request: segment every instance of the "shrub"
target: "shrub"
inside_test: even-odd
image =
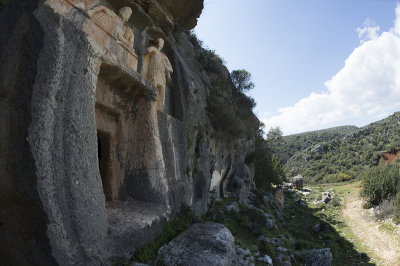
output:
[[[186,33],[188,36],[189,41],[192,43],[195,49],[198,49],[203,47],[203,41],[199,40],[193,30],[189,31],[186,32]]]
[[[316,248],[316,245],[310,241],[302,239],[296,239],[295,243],[294,244],[294,249],[297,250],[304,250]]]
[[[256,102],[255,102],[254,98],[253,98],[242,93],[237,93],[237,95],[236,96],[238,105],[245,109],[246,110],[251,110],[256,106]]]
[[[207,112],[214,129],[218,132],[223,132],[228,135],[234,138],[239,138],[244,136],[246,132],[245,128],[242,126],[241,122],[238,118],[235,110],[231,103],[222,96],[215,93],[211,93],[208,98]]]
[[[331,204],[335,207],[341,206],[340,205],[340,201],[337,196],[335,198],[334,196],[330,203]]]
[[[363,209],[369,209],[373,207],[372,203],[369,202],[365,202],[363,205]]]
[[[207,100],[207,113],[213,127],[217,132],[235,139],[246,137],[254,137],[259,127],[260,122],[259,121],[252,111],[255,105],[255,100],[240,92],[232,90],[233,87],[231,81],[218,78],[213,83],[213,89],[210,93]]]
[[[399,224],[400,222],[400,191],[399,191],[396,196],[395,203],[394,217],[393,220],[396,224]]]
[[[393,216],[395,209],[394,201],[390,200],[383,200],[379,205],[374,211],[375,218],[378,220],[382,220],[390,217]]]
[[[255,167],[255,176],[254,178],[257,188],[261,189],[270,190],[271,188],[271,184],[275,184],[277,185],[282,184],[284,178],[284,174],[282,166],[279,159],[273,154],[269,151],[268,144],[269,142],[264,139],[260,131],[255,140],[255,150],[252,156],[254,161]]]
[[[261,254],[265,254],[270,256],[271,257],[275,257],[275,248],[271,243],[263,241],[259,242],[258,243],[258,249]]]
[[[241,215],[240,217],[239,215],[239,223],[242,227],[249,228],[251,227],[251,221],[250,217],[245,215]]]
[[[400,172],[399,164],[390,164],[386,166],[382,164],[371,168],[364,172],[362,181],[363,187],[361,194],[365,198],[374,205],[380,204],[383,200],[392,198],[396,196],[400,179]]]
[[[348,174],[340,172],[337,176],[336,179],[337,182],[343,182],[348,181],[352,179],[354,179]]]
[[[198,51],[197,56],[197,60],[200,64],[206,71],[214,73],[218,73],[220,71],[221,67],[225,65],[225,61],[223,58],[216,54],[214,50],[202,49]]]

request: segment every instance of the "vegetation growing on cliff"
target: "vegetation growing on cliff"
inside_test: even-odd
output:
[[[278,185],[282,184],[282,183],[285,178],[284,172],[280,161],[276,155],[272,153],[271,147],[271,143],[277,141],[270,138],[264,139],[264,133],[261,127],[255,137],[255,151],[249,155],[246,159],[246,164],[254,163],[255,170],[255,174],[254,178],[257,188],[257,189],[270,191],[273,184]]]
[[[231,75],[225,66],[224,60],[219,56],[214,51],[203,46],[203,44],[196,36],[193,32],[189,32],[189,38],[195,49],[196,57],[200,68],[204,69],[210,79],[211,84],[207,101],[207,114],[216,133],[220,135],[228,137],[232,139],[237,139],[245,137],[250,138],[255,137],[260,125],[259,121],[252,111],[256,104],[253,98],[247,96],[244,92],[251,89],[255,86],[251,81],[251,74],[244,70],[234,70]]]
[[[252,111],[256,104],[253,98],[249,97],[244,93],[256,87],[252,81],[250,73],[244,69],[234,70],[230,73],[224,66],[224,60],[219,56],[214,51],[204,47],[202,43],[193,32],[189,32],[189,38],[195,49],[197,59],[200,65],[206,72],[211,80],[211,86],[208,97],[207,106],[207,113],[213,127],[217,134],[228,137],[232,139],[237,139],[246,137],[255,141],[255,151],[246,157],[246,165],[254,164],[255,170],[255,178],[256,185],[259,189],[270,190],[272,184],[281,184],[284,178],[284,173],[281,164],[277,157],[273,154],[270,146],[283,136],[279,129],[275,132],[279,135],[275,140],[270,131],[268,140],[264,139],[263,125],[254,114]]]

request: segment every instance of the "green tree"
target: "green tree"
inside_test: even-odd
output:
[[[269,146],[268,147],[269,142],[262,137],[264,134],[261,128],[255,138],[255,150],[253,154],[253,158],[255,169],[255,181],[257,188],[262,189],[271,190],[271,184],[282,184],[284,177],[284,172],[281,164],[279,159],[275,155],[271,153]]]
[[[239,69],[241,70],[233,70],[230,75],[231,75],[232,82],[233,82],[237,90],[241,92],[249,91],[255,87],[254,83],[251,80],[251,74],[247,71],[243,69]]]
[[[267,140],[272,141],[278,141],[282,140],[283,133],[282,132],[279,126],[278,126],[274,128],[270,128],[270,129],[267,134]]]

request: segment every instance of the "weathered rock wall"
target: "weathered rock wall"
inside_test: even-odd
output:
[[[236,195],[245,201],[252,183],[253,170],[244,163],[245,157],[253,150],[253,141],[249,139],[229,140],[222,135],[215,134],[206,113],[207,99],[212,82],[209,76],[198,64],[193,46],[184,30],[193,28],[203,6],[202,0],[190,1],[67,0],[27,1],[12,1],[0,14],[0,120],[2,124],[0,128],[0,201],[1,207],[0,230],[1,265],[53,265],[94,265],[106,263],[114,257],[130,255],[135,248],[155,238],[167,219],[179,211],[182,205],[189,205],[200,214],[206,211],[210,197]],[[172,82],[166,87],[166,110],[157,110],[157,89],[139,75],[148,40],[163,37],[167,41],[163,50],[173,66]],[[127,24],[135,34],[134,53],[128,50],[112,35],[90,19],[90,9],[102,4],[115,12],[123,6],[131,7],[134,15]],[[227,69],[221,66],[220,75],[227,75]]]
[[[24,265],[33,264],[52,265],[57,263],[51,255],[51,248],[46,234],[48,219],[41,203],[37,189],[37,183],[36,166],[31,149],[27,141],[28,135],[28,127],[32,120],[30,113],[32,100],[32,89],[38,69],[37,61],[43,46],[43,32],[37,20],[32,15],[38,1],[30,1],[23,5],[16,1],[10,1],[8,8],[9,12],[2,12],[0,16],[1,25],[0,30],[0,111],[0,119],[1,123],[0,130],[0,191],[1,216],[0,221],[0,263],[4,265]]]

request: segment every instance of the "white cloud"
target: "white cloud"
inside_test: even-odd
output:
[[[358,35],[360,39],[361,43],[378,38],[379,36],[380,27],[375,25],[375,21],[374,23],[370,18],[367,18],[364,23],[364,27],[362,28],[357,28]]]
[[[395,9],[396,13],[396,18],[397,18],[395,22],[393,31],[397,34],[400,35],[400,4],[397,4],[396,11]]]
[[[262,117],[267,130],[271,127],[280,126],[285,135],[336,125],[348,120],[366,121],[400,109],[400,3],[396,9],[396,20],[393,28],[389,31],[378,34],[379,27],[363,31],[361,35],[363,41],[345,61],[345,66],[338,73],[325,83],[326,91],[322,93],[313,93],[302,99],[292,106],[278,109],[278,115]],[[367,28],[372,26],[366,24]]]

